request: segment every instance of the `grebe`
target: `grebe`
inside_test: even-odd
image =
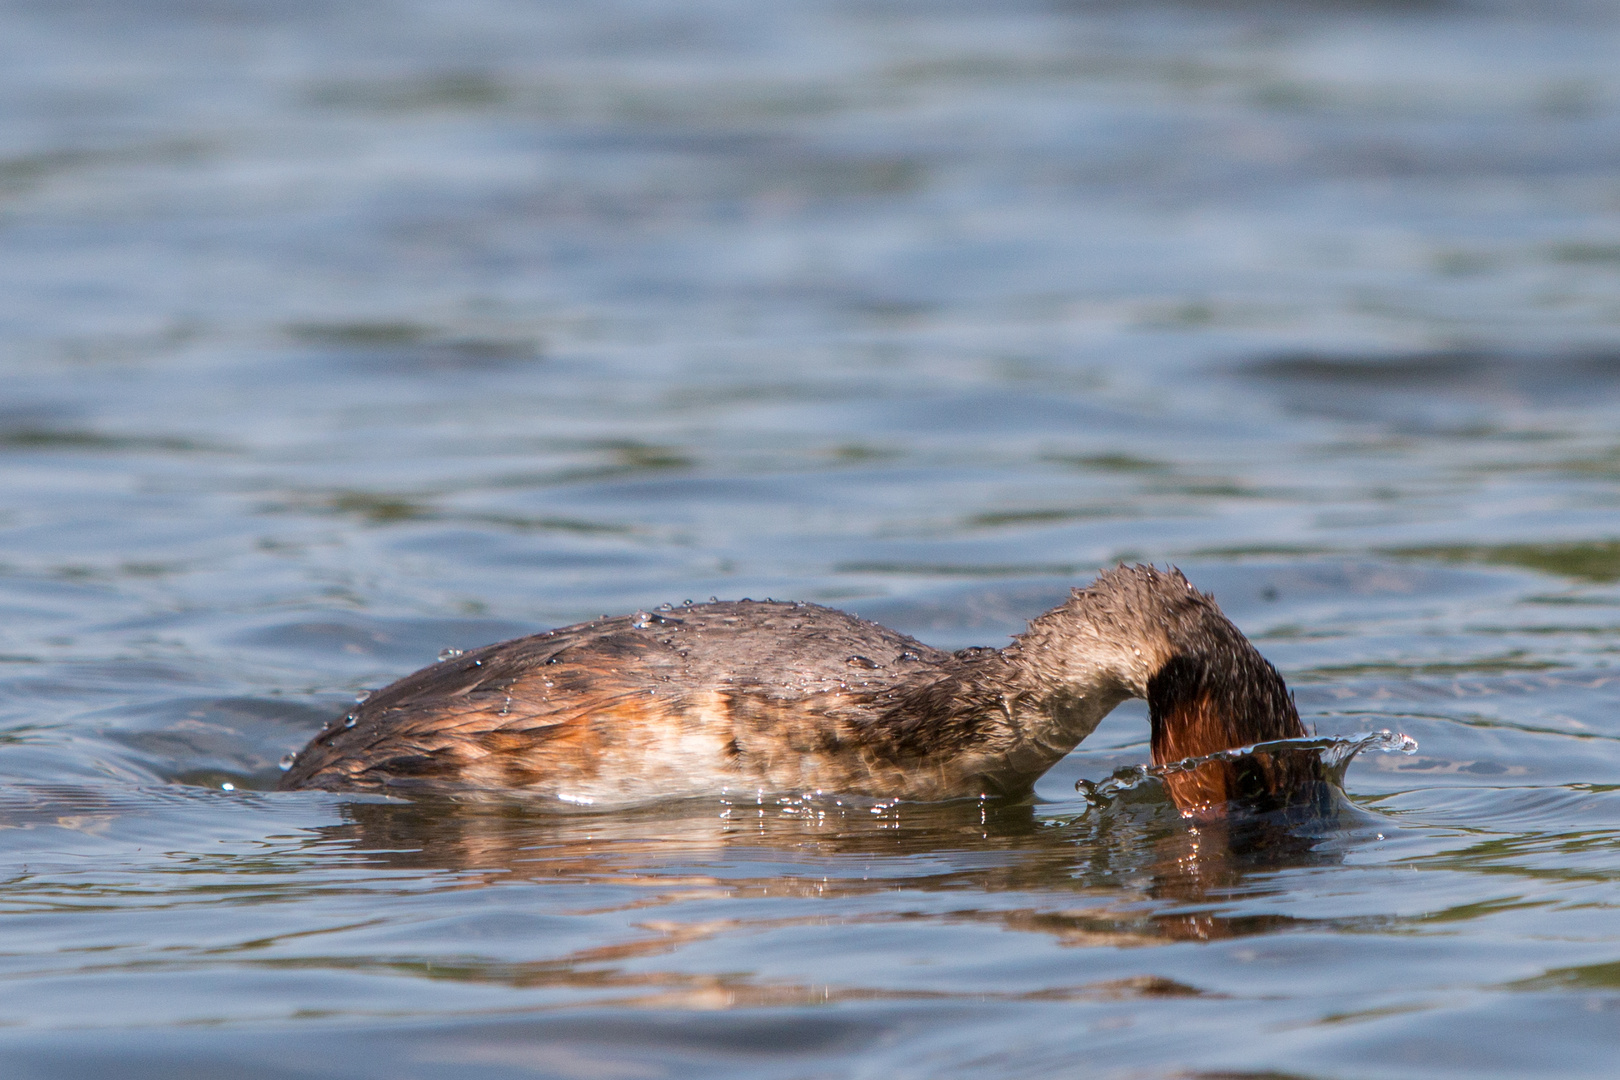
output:
[[[457,654],[391,684],[324,729],[293,760],[280,788],[412,793],[522,792],[582,805],[609,806],[729,792],[829,792],[920,800],[1023,795],[1125,698],[1145,698],[1150,708],[1152,758],[1159,764],[1258,742],[1306,735],[1284,680],[1216,606],[1178,571],[1120,565],[1036,619],[1009,646],[946,652],[845,612],[808,603],[731,600],[605,618]],[[1281,806],[1322,779],[1312,763],[1261,755],[1166,776],[1174,802],[1187,814],[1217,814],[1230,800]]]

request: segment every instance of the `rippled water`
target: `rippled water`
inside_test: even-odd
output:
[[[1620,135],[1620,12],[1608,3],[948,3],[10,1],[0,4],[0,838],[1,1059],[7,1077],[457,1077],[1610,1077],[1620,1041]],[[438,654],[584,618],[713,595],[789,597],[845,606],[944,647],[992,644],[1114,559],[1175,561],[1280,665],[1318,733],[1408,732],[1419,753],[1358,757],[1345,778],[1355,809],[1333,827],[1260,835],[1182,822],[1152,783],[1095,806],[1074,787],[1147,759],[1145,710],[1127,705],[1041,783],[1036,805],[875,803],[826,797],[567,814],[272,793],[277,762],[353,699]]]

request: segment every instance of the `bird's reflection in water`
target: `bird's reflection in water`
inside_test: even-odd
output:
[[[879,893],[960,892],[967,901],[942,918],[990,922],[1015,930],[1041,932],[1070,945],[1146,945],[1267,933],[1309,921],[1277,913],[1235,911],[1282,891],[1278,872],[1333,865],[1364,823],[1338,790],[1333,812],[1238,813],[1194,822],[1182,818],[1159,785],[1148,785],[1113,805],[1062,817],[1048,804],[978,801],[913,804],[815,797],[686,802],[614,813],[561,813],[516,804],[348,803],[345,824],[327,828],[325,839],[386,868],[454,874],[452,887],[471,888],[502,882],[610,884],[644,890],[630,906],[650,909],[693,897],[849,899]]]
[[[1276,891],[1273,881],[1279,871],[1335,864],[1341,859],[1344,842],[1362,822],[1362,815],[1348,800],[1339,784],[1348,756],[1340,765],[1324,766],[1316,749],[1298,749],[1240,758],[1234,763],[1212,763],[1190,773],[1165,778],[1171,783],[1213,768],[1251,769],[1264,767],[1296,778],[1282,789],[1262,790],[1258,796],[1204,812],[1189,811],[1179,798],[1186,827],[1168,832],[1156,843],[1147,896],[1176,906],[1153,916],[1159,931],[1168,940],[1212,940],[1268,931],[1299,920],[1273,914],[1242,916],[1216,914],[1214,910],[1223,902],[1260,896]],[[1228,790],[1241,790],[1240,785],[1228,784]]]

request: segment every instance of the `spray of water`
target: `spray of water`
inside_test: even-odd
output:
[[[1083,779],[1076,782],[1076,789],[1092,807],[1105,806],[1121,795],[1166,776],[1195,770],[1211,762],[1234,761],[1259,753],[1317,753],[1333,783],[1341,786],[1344,773],[1352,759],[1362,751],[1375,750],[1385,753],[1414,754],[1418,748],[1416,739],[1387,729],[1348,737],[1304,737],[1268,741],[1157,765],[1133,765],[1120,768],[1107,779],[1095,782]]]

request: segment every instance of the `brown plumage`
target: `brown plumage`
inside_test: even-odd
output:
[[[312,740],[282,779],[282,788],[449,793],[520,791],[578,804],[619,805],[679,796],[812,790],[920,799],[1023,794],[1127,696],[1149,700],[1155,762],[1305,733],[1282,679],[1205,594],[1197,592],[1178,571],[1121,565],[1037,619],[1007,647],[948,653],[832,608],[783,602],[718,602],[603,619],[481,648],[423,669],[379,691]],[[1252,759],[1170,776],[1170,792],[1186,813],[1209,813],[1233,798],[1261,805],[1292,802],[1291,791],[1321,780],[1309,766]]]

